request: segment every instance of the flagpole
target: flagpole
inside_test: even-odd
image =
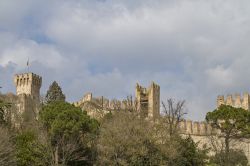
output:
[[[27,63],[27,69],[29,74],[29,57]]]

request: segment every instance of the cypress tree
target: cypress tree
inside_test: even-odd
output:
[[[45,99],[46,103],[50,103],[56,101],[65,101],[65,95],[63,93],[61,88],[55,80],[50,86],[45,97]]]

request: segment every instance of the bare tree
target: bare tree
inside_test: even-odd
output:
[[[138,102],[137,101],[133,99],[132,95],[128,95],[126,99],[122,101],[123,103],[123,109],[127,111],[134,112],[139,112],[138,107]]]
[[[168,131],[170,136],[171,136],[177,133],[178,129],[179,122],[180,123],[183,119],[184,115],[187,114],[184,109],[185,103],[185,101],[184,100],[176,102],[171,98],[167,100],[167,102],[168,103],[162,102],[163,109],[164,115],[165,113],[164,119],[168,126]]]
[[[85,152],[83,147],[81,138],[79,137],[71,137],[69,140],[68,138],[66,139],[63,135],[63,137],[58,139],[58,145],[55,150],[60,151],[60,153],[58,154],[60,157],[60,161],[62,165],[66,165],[70,163],[68,162],[75,161],[86,161],[87,159],[86,155],[82,154]],[[58,150],[57,149],[58,147]]]
[[[169,165],[168,161],[177,157],[176,148],[176,144],[170,143],[170,139],[167,137],[164,138],[164,145],[156,135],[159,130],[154,124],[149,121],[145,120],[144,118],[140,118],[136,112],[121,111],[113,114],[111,118],[107,119],[102,123],[99,137],[97,143],[98,158],[97,165]]]
[[[113,110],[117,111],[121,111],[122,107],[121,109],[121,102],[119,100],[115,99],[114,99],[112,100],[111,101],[111,105],[113,106],[111,106]]]
[[[1,127],[0,128],[0,165],[3,166],[15,165],[16,163],[15,156],[14,147],[10,140],[10,137],[7,130],[5,128]]]

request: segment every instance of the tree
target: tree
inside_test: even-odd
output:
[[[162,102],[163,110],[165,117],[164,115],[164,120],[167,125],[168,132],[170,136],[177,134],[179,128],[178,127],[179,123],[183,120],[184,116],[187,113],[184,111],[185,101],[178,101],[176,104],[172,98],[171,100],[171,98],[167,100],[167,103]]]
[[[243,151],[235,150],[230,150],[229,154],[224,153],[226,152],[224,151],[219,152],[221,153],[217,153],[209,159],[211,164],[215,164],[217,166],[234,166],[238,165],[243,166],[247,166],[248,164],[248,160],[244,152]],[[227,162],[227,157],[230,159],[229,160],[229,162]],[[227,156],[227,155],[229,155],[229,157]]]
[[[128,97],[124,100],[122,102],[124,106],[124,108],[123,109],[127,111],[134,112],[132,111],[136,112],[135,111],[139,112],[138,108],[139,110],[137,100],[134,100],[132,96],[133,95],[128,95],[130,96],[126,96]]]
[[[9,107],[10,109],[11,105],[10,103],[3,102],[5,101],[0,100],[0,124],[5,124],[9,123],[9,118],[10,118],[9,114],[10,112],[8,110]]]
[[[15,140],[16,150],[17,165],[20,166],[34,165],[41,166],[45,166],[49,165],[51,160],[48,151],[47,147],[39,142],[38,138],[34,132],[30,131],[24,131],[16,136]]]
[[[223,150],[226,157],[225,161],[225,165],[229,164],[230,162],[230,142],[234,139],[239,139],[247,137],[249,134],[249,129],[250,115],[249,111],[247,111],[241,108],[236,108],[231,106],[225,105],[221,105],[220,107],[216,109],[212,112],[208,112],[206,116],[206,119],[208,123],[210,123],[213,128],[218,130],[219,132],[220,130],[219,138],[223,138],[225,147]]]
[[[159,147],[156,143],[157,138],[153,136],[153,127],[151,123],[130,112],[126,111],[120,111],[118,112],[113,112],[113,114],[108,114],[103,121],[100,130],[100,134],[98,138],[97,145],[98,158],[97,165],[155,165],[166,164],[166,160],[167,156],[164,156],[159,149]],[[174,148],[170,155],[174,153]]]
[[[198,149],[197,144],[189,137],[184,139],[177,135],[174,136],[175,139],[171,139],[169,135],[166,131],[165,124],[160,121],[154,122],[149,121],[143,118],[134,112],[124,111],[108,113],[101,124],[99,138],[98,136],[97,146],[98,158],[97,165],[141,165],[150,166],[155,165],[178,166],[182,165],[185,166],[199,165],[201,166],[205,165],[206,156],[206,152]]]
[[[170,165],[181,166],[179,165],[188,166],[202,166],[206,165],[206,160],[208,159],[207,152],[208,154],[208,149],[204,147],[204,149],[199,149],[198,147],[198,143],[195,143],[189,135],[187,138],[182,138],[177,136],[176,138],[178,143],[179,143],[178,150],[179,154],[177,158],[173,160],[173,164]]]
[[[92,119],[84,112],[79,108],[65,102],[59,101],[58,102],[54,102],[44,106],[40,114],[40,119],[42,123],[48,132],[49,140],[51,144],[53,155],[54,164],[56,165],[60,164],[65,165],[69,165],[73,163],[73,165],[82,164],[89,164],[92,159],[91,147],[89,147],[91,141],[90,139],[93,133],[95,135],[98,129],[98,124],[96,120]]]
[[[0,127],[0,164],[1,166],[5,166],[16,165],[15,150],[14,144],[12,142],[11,137],[8,131],[8,130],[3,127]]]
[[[45,97],[45,99],[46,103],[50,103],[56,101],[65,101],[65,95],[63,93],[61,88],[55,80],[50,86]]]

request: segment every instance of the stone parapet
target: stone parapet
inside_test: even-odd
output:
[[[212,129],[211,125],[205,122],[200,122],[188,120],[182,120],[179,124],[179,129],[181,134],[191,135],[195,135],[202,136],[210,135],[217,132],[217,131],[214,130],[216,129]]]
[[[246,110],[250,110],[249,107],[250,109],[250,98],[249,93],[244,93],[242,97],[241,94],[237,93],[234,95],[227,95],[226,100],[225,97],[223,95],[219,95],[217,98],[217,108],[222,105],[229,105],[233,107],[240,108],[242,108]]]

